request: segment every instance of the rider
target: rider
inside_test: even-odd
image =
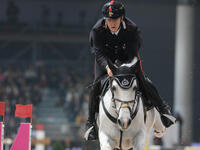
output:
[[[112,0],[103,6],[102,11],[104,17],[98,20],[92,29],[90,33],[90,40],[92,53],[95,55],[95,82],[107,73],[111,78],[114,75],[108,65],[108,60],[115,64],[126,63],[130,62],[135,56],[140,60],[140,64],[136,66],[139,70],[136,76],[139,80],[140,91],[143,93],[143,97],[151,101],[153,105],[157,108],[161,116],[161,119],[166,128],[170,126],[174,123],[174,118],[170,111],[170,107],[162,100],[153,84],[144,74],[141,63],[139,52],[141,45],[141,36],[139,28],[129,19],[125,15],[125,10],[124,6],[121,2]],[[101,91],[99,82],[93,86],[90,94],[89,107],[89,117],[86,124],[87,132],[86,132],[88,136],[85,138],[88,140],[93,140],[97,139],[97,133],[96,126],[95,113],[98,108],[98,98]]]

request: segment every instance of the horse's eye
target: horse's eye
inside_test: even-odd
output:
[[[114,86],[112,86],[112,91],[116,91],[116,87]]]

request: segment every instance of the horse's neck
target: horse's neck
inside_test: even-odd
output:
[[[139,102],[139,107],[138,112],[134,120],[136,122],[138,123],[134,125],[134,128],[137,129],[145,128],[145,120],[144,107],[141,97],[138,102]]]
[[[140,96],[138,101],[139,105],[139,107],[138,105],[139,109],[136,117],[137,118],[141,119],[141,116],[144,117],[144,108],[143,103],[141,98]]]

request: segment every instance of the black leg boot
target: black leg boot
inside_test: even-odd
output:
[[[156,108],[160,114],[162,122],[164,125],[164,126],[168,128],[169,127],[176,122],[176,118],[172,115],[170,106],[163,100],[162,100],[157,91],[155,87],[151,81],[146,77],[145,78],[145,90],[147,94],[147,96],[151,101]]]
[[[162,122],[163,123],[165,127],[169,127],[176,122],[176,118],[174,117],[173,116],[170,110],[170,106],[163,100],[162,100],[157,91],[157,90],[153,84],[148,78],[144,76],[138,62],[137,67],[138,69],[137,76],[139,80],[140,89],[144,97],[148,98],[156,108],[160,114]]]
[[[87,130],[85,134],[85,139],[88,140],[96,140],[98,137],[98,135],[96,127],[96,123],[95,114],[98,107],[98,98],[99,96],[98,91],[99,87],[97,86],[99,86],[97,83],[95,86],[94,84],[94,88],[93,86],[90,93],[89,102],[89,115],[88,119],[86,123],[86,130]]]

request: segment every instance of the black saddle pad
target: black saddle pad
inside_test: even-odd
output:
[[[146,111],[148,111],[154,108],[153,103],[148,99],[143,97],[145,96],[142,96],[142,97],[143,103]]]
[[[101,96],[103,96],[109,87],[109,77],[107,76],[105,76],[101,81],[100,87],[101,86],[100,88],[102,92],[101,91]]]

